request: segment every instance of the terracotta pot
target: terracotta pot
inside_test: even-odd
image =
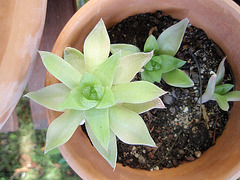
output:
[[[19,1],[0,1],[0,41],[1,39],[0,48],[0,94],[1,92],[0,101],[0,129],[1,129],[11,114],[20,98],[26,86],[30,76],[33,65],[37,52],[41,38],[43,30],[45,19],[47,0],[38,1],[26,0]]]
[[[65,47],[69,46],[77,48],[81,50],[85,38],[98,21],[103,18],[108,28],[131,15],[147,12],[154,12],[159,9],[165,14],[173,16],[175,18],[181,19],[188,17],[194,26],[204,29],[208,36],[216,42],[224,51],[228,57],[228,60],[232,67],[236,80],[236,84],[238,91],[240,88],[240,53],[239,49],[240,35],[240,9],[236,4],[228,0],[180,0],[119,0],[91,0],[75,14],[65,27],[57,40],[53,49],[53,52],[61,56]],[[125,179],[185,179],[235,179],[240,176],[240,145],[239,141],[240,137],[240,102],[235,102],[231,112],[229,121],[221,137],[217,139],[216,145],[207,150],[200,158],[193,162],[189,163],[185,163],[176,168],[166,169],[152,172],[143,170],[134,169],[117,164],[115,172],[102,157],[101,157],[90,143],[87,137],[80,128],[75,133],[69,142],[59,148],[61,152],[68,163],[82,179]],[[48,110],[47,113],[49,123],[53,121],[59,114]],[[48,74],[46,75],[46,86],[58,81]]]

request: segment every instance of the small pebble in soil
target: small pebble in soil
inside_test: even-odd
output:
[[[195,154],[195,155],[198,159],[201,155],[201,151],[196,151]]]

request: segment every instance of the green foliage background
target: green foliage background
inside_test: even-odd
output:
[[[0,180],[17,179],[31,180],[33,179],[44,180],[48,179],[55,180],[66,180],[70,179],[76,180],[80,179],[68,165],[57,149],[49,154],[44,155],[43,149],[45,142],[46,129],[40,130],[34,130],[32,120],[30,115],[29,100],[26,98],[22,98],[17,106],[17,113],[19,120],[19,128],[16,132],[0,133]],[[28,163],[27,167],[24,166],[26,159]]]

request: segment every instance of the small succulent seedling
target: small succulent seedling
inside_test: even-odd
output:
[[[52,110],[64,112],[63,114],[53,121],[50,125],[47,131],[45,153],[67,142],[80,124],[85,124],[87,132],[92,143],[97,150],[108,162],[114,169],[116,165],[117,151],[116,136],[125,143],[144,145],[155,147],[156,146],[150,135],[144,122],[138,114],[153,108],[164,108],[164,103],[158,98],[166,92],[151,83],[144,81],[130,82],[136,74],[151,58],[153,53],[137,53],[122,57],[120,52],[109,57],[110,49],[110,41],[103,20],[99,22],[87,37],[84,43],[84,54],[73,48],[66,48],[64,51],[64,59],[50,52],[40,52],[43,63],[48,71],[63,83],[54,84],[34,92],[31,92],[25,95],[40,104]]]
[[[221,109],[225,111],[227,111],[229,110],[229,106],[228,101],[240,101],[240,91],[229,91],[235,86],[231,84],[219,84],[221,83],[223,79],[225,74],[225,70],[224,63],[226,58],[224,58],[219,65],[217,72],[217,74],[213,72],[210,73],[212,74],[209,80],[205,91],[203,95],[202,94],[202,99],[199,99],[199,102],[205,103],[210,100],[215,100],[218,104]]]
[[[154,51],[154,54],[151,60],[144,66],[144,70],[141,74],[141,79],[151,82],[160,82],[162,78],[167,84],[177,87],[191,87],[194,85],[192,80],[182,70],[178,69],[183,66],[187,62],[174,57],[178,50],[182,41],[185,32],[189,22],[190,21],[186,18],[174,25],[168,28],[164,31],[161,34],[157,39],[152,35],[149,36],[146,41],[144,47],[144,52],[149,52]],[[132,45],[126,44],[111,44],[111,51],[113,54],[122,51],[122,55],[128,55],[132,53],[140,52],[139,48]]]

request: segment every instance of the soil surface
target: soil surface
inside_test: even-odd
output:
[[[167,168],[176,167],[186,161],[193,161],[198,158],[200,158],[202,153],[215,144],[216,140],[222,133],[227,122],[228,118],[229,112],[225,112],[220,109],[215,101],[210,101],[202,105],[201,111],[200,106],[198,102],[201,92],[205,90],[211,71],[217,72],[218,65],[225,55],[219,47],[211,40],[207,36],[204,31],[193,26],[189,25],[186,32],[181,46],[176,57],[188,62],[180,69],[185,71],[195,83],[194,87],[190,88],[177,88],[167,85],[163,80],[159,83],[154,83],[169,93],[161,97],[166,106],[166,109],[154,109],[146,113],[141,114],[149,130],[151,135],[158,148],[153,148],[145,146],[137,146],[125,144],[118,139],[118,162],[130,167],[151,170],[158,170],[167,167]],[[168,16],[163,16],[161,12],[157,12],[153,14],[148,13],[130,17],[108,30],[111,41],[111,43],[123,43],[134,44],[142,50],[150,31],[157,38],[163,30],[179,21]],[[224,83],[233,83],[230,67],[227,62],[225,63],[226,71]],[[199,73],[201,78],[202,90],[200,89]],[[139,79],[139,75],[135,78]]]

